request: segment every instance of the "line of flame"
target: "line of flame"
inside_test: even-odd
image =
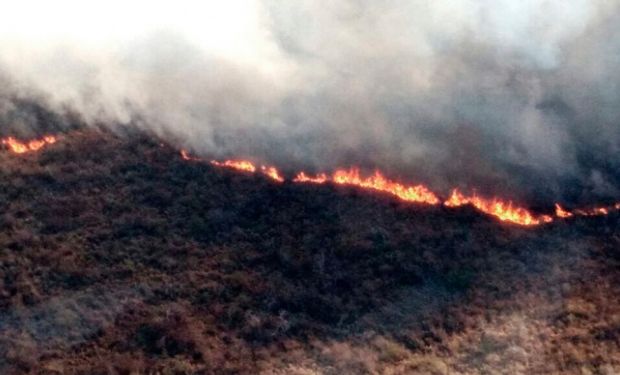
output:
[[[301,171],[303,172],[299,172],[293,180],[293,182],[302,183],[307,183],[322,184],[328,181],[330,179],[329,178],[326,174],[322,173],[318,174],[314,177],[306,175],[305,172]]]
[[[555,213],[557,217],[562,218],[566,218],[574,216],[575,215],[571,212],[564,209],[557,203],[555,205]]]
[[[374,175],[364,178],[360,176],[359,168],[352,168],[348,170],[341,169],[334,172],[331,178],[326,173],[321,173],[311,177],[304,172],[299,172],[293,180],[293,182],[304,183],[322,184],[328,182],[332,182],[336,184],[357,186],[363,188],[376,190],[392,194],[403,200],[434,205],[440,203],[439,198],[431,191],[423,185],[407,186],[397,182],[392,181],[383,176],[379,171],[375,171]]]
[[[20,141],[13,137],[9,137],[1,139],[0,143],[8,147],[10,151],[16,154],[22,154],[37,151],[45,146],[49,144],[53,144],[57,142],[57,137],[50,135],[46,135],[40,139],[36,139],[25,142]]]
[[[302,183],[323,184],[329,182],[342,185],[350,185],[392,194],[402,200],[435,206],[441,202],[437,195],[423,185],[407,185],[387,179],[381,172],[377,171],[372,175],[367,177],[362,177],[358,168],[337,169],[331,176],[324,173],[320,173],[313,176],[301,171],[291,180],[296,183]],[[457,207],[465,205],[470,205],[482,212],[495,217],[502,221],[525,226],[533,226],[552,222],[555,218],[551,215],[536,215],[524,208],[517,206],[511,201],[507,201],[497,198],[485,198],[476,194],[468,195],[461,193],[458,189],[454,189],[448,199],[442,202],[447,207]],[[620,210],[620,202],[610,206],[585,209],[576,209],[572,211],[566,210],[556,203],[555,208],[555,217],[562,219],[571,217],[576,215],[587,216],[605,215],[614,210]],[[256,168],[251,162],[240,160],[232,161],[228,160],[223,162],[211,161],[213,165],[254,172]],[[285,180],[275,167],[269,167],[261,166],[261,172],[271,178],[281,183]]]
[[[211,160],[210,163],[215,166],[227,168],[236,170],[241,171],[253,173],[259,169],[252,162],[245,160],[227,160],[223,161]],[[260,169],[261,173],[273,180],[279,182],[283,182],[286,180],[275,167],[269,166],[261,165]],[[202,160],[191,156],[184,150],[182,150],[182,155],[183,159],[188,160]]]
[[[521,225],[529,226],[538,225],[551,222],[554,219],[549,215],[542,215],[536,216],[523,207],[515,207],[511,201],[503,201],[497,198],[487,199],[479,196],[475,194],[470,196],[466,196],[457,189],[454,189],[448,199],[443,204],[448,207],[456,207],[469,204],[481,211],[485,213],[496,217],[502,221],[506,221]]]
[[[284,177],[281,176],[279,172],[275,167],[271,166],[267,167],[265,166],[261,166],[261,170],[263,174],[274,180],[279,182],[283,182],[285,181]]]
[[[377,171],[372,176],[362,177],[358,168],[337,169],[331,176],[324,173],[320,173],[314,176],[309,176],[304,171],[298,173],[292,181],[298,183],[305,183],[322,184],[328,182],[343,185],[350,185],[392,194],[402,200],[437,206],[441,202],[437,195],[423,185],[407,185],[390,180]],[[455,188],[448,199],[442,203],[447,207],[456,207],[466,205],[471,205],[482,212],[494,216],[500,220],[526,226],[532,226],[552,222],[554,218],[550,215],[534,215],[525,208],[514,206],[512,202],[494,198],[489,199],[481,197],[476,194],[466,196]],[[10,151],[16,154],[21,154],[37,151],[49,144],[57,143],[57,138],[51,135],[47,135],[39,139],[23,142],[11,137],[0,139],[1,144],[7,146]],[[611,205],[582,209],[567,210],[555,203],[555,216],[562,219],[578,216],[601,216],[620,209],[620,202]],[[212,165],[253,173],[259,169],[251,162],[246,160],[229,160],[221,161],[211,160]],[[278,183],[286,180],[275,167],[262,165],[260,169],[261,173]],[[203,159],[192,156],[185,150],[180,151],[182,159],[189,161],[203,161]]]
[[[431,205],[435,205],[440,203],[439,198],[431,191],[423,185],[407,186],[397,182],[392,181],[386,178],[378,171],[369,177],[362,178],[358,168],[352,168],[348,170],[336,170],[332,177],[332,181],[337,184],[342,184],[358,186],[364,188],[376,190],[392,194],[405,201],[423,203]]]
[[[228,160],[221,162],[213,160],[209,163],[219,167],[223,167],[249,172],[255,172],[257,167],[251,162],[243,160]]]

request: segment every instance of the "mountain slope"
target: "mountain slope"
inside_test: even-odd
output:
[[[598,373],[620,371],[620,307],[619,300],[620,223],[618,213],[596,218],[578,218],[534,228],[521,228],[501,224],[466,207],[457,210],[416,205],[346,187],[298,185],[216,168],[205,163],[182,160],[177,150],[142,134],[121,135],[80,129],[60,136],[60,141],[36,153],[16,155],[0,151],[0,281],[0,368],[6,373],[248,373],[438,373]]]

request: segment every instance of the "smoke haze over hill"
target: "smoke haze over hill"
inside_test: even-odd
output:
[[[92,4],[70,0],[51,2],[29,0],[4,7],[0,19],[0,74],[2,78],[0,113],[4,126],[37,126],[30,109],[23,107],[24,101],[36,102],[60,116],[76,112],[87,124],[141,126],[195,152],[218,157],[250,156],[285,167],[326,169],[353,164],[381,170],[446,191],[456,185],[541,202],[558,200],[571,202],[613,198],[620,196],[620,69],[620,2],[613,0],[577,1],[484,1],[458,0],[447,2],[342,0],[328,3],[240,0],[223,3],[190,1],[162,2],[135,1],[128,5],[120,1]]]

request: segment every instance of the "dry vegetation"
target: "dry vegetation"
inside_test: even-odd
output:
[[[175,150],[141,135],[123,137],[91,131],[74,131],[41,153],[19,156],[0,151],[0,372],[4,374],[183,374],[188,373],[301,374],[535,374],[539,373],[620,374],[620,218],[616,215],[602,218],[578,219],[529,230],[501,225],[466,208],[458,210],[422,207],[343,187],[280,185],[258,176],[247,176],[180,159]]]

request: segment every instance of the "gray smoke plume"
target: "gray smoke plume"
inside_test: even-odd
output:
[[[16,115],[15,103],[36,102],[62,116],[76,113],[88,124],[137,125],[208,157],[251,157],[288,169],[326,170],[349,165],[383,169],[390,176],[427,184],[444,194],[452,187],[477,188],[481,193],[506,195],[531,202],[583,202],[618,198],[620,191],[620,9],[620,0],[526,1],[456,0],[447,2],[342,0],[327,2],[310,1],[236,0],[222,4],[179,1],[169,4],[141,2],[128,6],[117,0],[91,9],[72,0],[64,0],[45,6],[40,15],[30,20],[34,8],[15,6],[0,17],[0,71],[4,81],[0,102],[3,123],[16,118],[27,124],[29,116]]]

